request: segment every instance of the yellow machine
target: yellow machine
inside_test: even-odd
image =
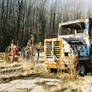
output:
[[[91,35],[92,27],[91,29],[92,25],[92,19],[88,19],[84,18],[86,19],[81,19],[73,21],[62,23],[59,24],[58,35],[58,37],[57,38],[47,39],[44,40],[44,53],[45,53],[44,57],[44,61],[48,69],[68,70],[74,71],[72,70],[77,69],[78,65],[79,65],[81,70],[81,74],[84,74],[86,69],[91,68],[92,68],[92,49],[91,51],[92,47],[92,33]]]
[[[54,39],[46,39],[44,44],[45,48],[44,46],[45,54],[45,58],[44,56],[45,62],[45,63],[47,66],[47,68],[54,69],[60,69],[61,71],[61,69],[65,70],[70,69],[70,66],[72,70],[74,66],[75,67],[74,65],[78,65],[76,64],[77,62],[75,61],[79,61],[78,60],[77,56],[78,57],[76,53],[74,53],[70,45],[67,41],[62,38],[56,38]]]

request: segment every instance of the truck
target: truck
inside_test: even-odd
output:
[[[79,71],[80,74],[83,75],[87,72],[92,69],[92,19],[90,18],[81,18],[83,19],[79,19],[71,21],[60,23],[59,24],[58,33],[58,37],[49,39],[45,39],[44,42],[44,62],[47,68],[48,69],[52,71],[53,70],[64,70],[68,72],[72,72],[71,73],[75,71]]]

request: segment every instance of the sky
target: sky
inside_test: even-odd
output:
[[[92,0],[83,0],[84,2],[84,7],[86,7],[88,9],[92,9]]]
[[[83,6],[85,10],[87,9],[92,9],[92,0],[81,0],[83,2]],[[57,0],[57,1],[61,1],[61,2],[66,3],[67,2],[67,0]],[[49,0],[50,3],[56,1],[56,0]],[[86,9],[85,9],[86,6]],[[70,1],[68,0],[68,1]],[[77,0],[77,1],[79,1]],[[76,0],[75,0],[76,1]]]

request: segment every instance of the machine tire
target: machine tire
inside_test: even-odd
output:
[[[57,69],[51,68],[49,70],[52,74],[52,72],[56,73],[57,71]]]
[[[11,56],[9,55],[11,50],[10,51],[10,46],[8,46],[5,50],[5,58],[6,62],[12,62],[13,60],[13,56]]]
[[[80,76],[85,76],[86,72],[86,69],[84,64],[83,64],[81,65],[80,66]]]

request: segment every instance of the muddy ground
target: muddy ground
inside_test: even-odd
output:
[[[39,61],[36,60],[36,57],[33,63],[31,60],[27,60],[20,57],[19,60],[19,62],[7,63],[2,55],[0,55],[0,92],[92,92],[92,76],[90,74],[83,77],[82,77],[78,75],[71,75],[67,73],[60,72],[56,73],[53,72],[53,73],[48,72],[48,71],[45,66],[43,60],[43,52],[40,57]]]

